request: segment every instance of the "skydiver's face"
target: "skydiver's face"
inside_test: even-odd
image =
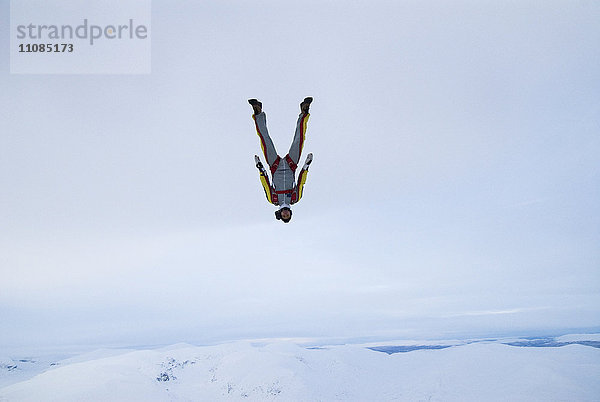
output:
[[[291,216],[291,214],[289,210],[285,209],[281,211],[281,218],[285,220],[289,219]]]

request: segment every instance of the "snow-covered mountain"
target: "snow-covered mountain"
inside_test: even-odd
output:
[[[269,400],[294,401],[385,401],[390,400],[425,401],[600,401],[600,336],[581,336],[570,336],[537,342],[533,340],[458,341],[440,342],[388,342],[379,344],[303,347],[291,342],[241,342],[201,347],[183,344],[152,350],[102,350],[53,363],[46,362],[42,373],[0,389],[0,401],[201,401],[234,400],[262,401]],[[1,378],[5,384],[34,362],[3,357],[0,361]]]

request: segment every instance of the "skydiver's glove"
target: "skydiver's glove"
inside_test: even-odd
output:
[[[308,168],[312,162],[313,158],[313,154],[311,153],[308,154],[303,167],[301,168],[304,170],[308,170]]]

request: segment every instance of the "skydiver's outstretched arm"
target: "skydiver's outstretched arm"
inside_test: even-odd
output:
[[[255,156],[255,163],[260,175],[260,180],[264,190],[266,198],[269,203],[272,203],[272,198],[271,187],[267,171],[264,168],[258,156],[256,154]]]
[[[304,165],[300,171],[298,175],[297,186],[297,200],[294,202],[298,202],[302,198],[304,186],[306,182],[308,173],[308,169],[310,165],[312,162],[313,156],[310,152],[307,156],[306,161]]]

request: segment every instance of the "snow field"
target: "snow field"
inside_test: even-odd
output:
[[[494,342],[471,343],[437,350],[418,350],[406,353],[387,354],[370,350],[358,345],[331,346],[318,349],[308,349],[289,342],[278,342],[260,345],[249,342],[237,342],[223,345],[198,347],[184,344],[161,349],[133,351],[99,351],[78,362],[76,358],[63,361],[60,365],[30,379],[0,389],[0,401],[199,401],[203,400],[268,401],[384,401],[389,400],[422,401],[599,401],[600,391],[600,349],[581,345],[548,348],[516,347]]]

